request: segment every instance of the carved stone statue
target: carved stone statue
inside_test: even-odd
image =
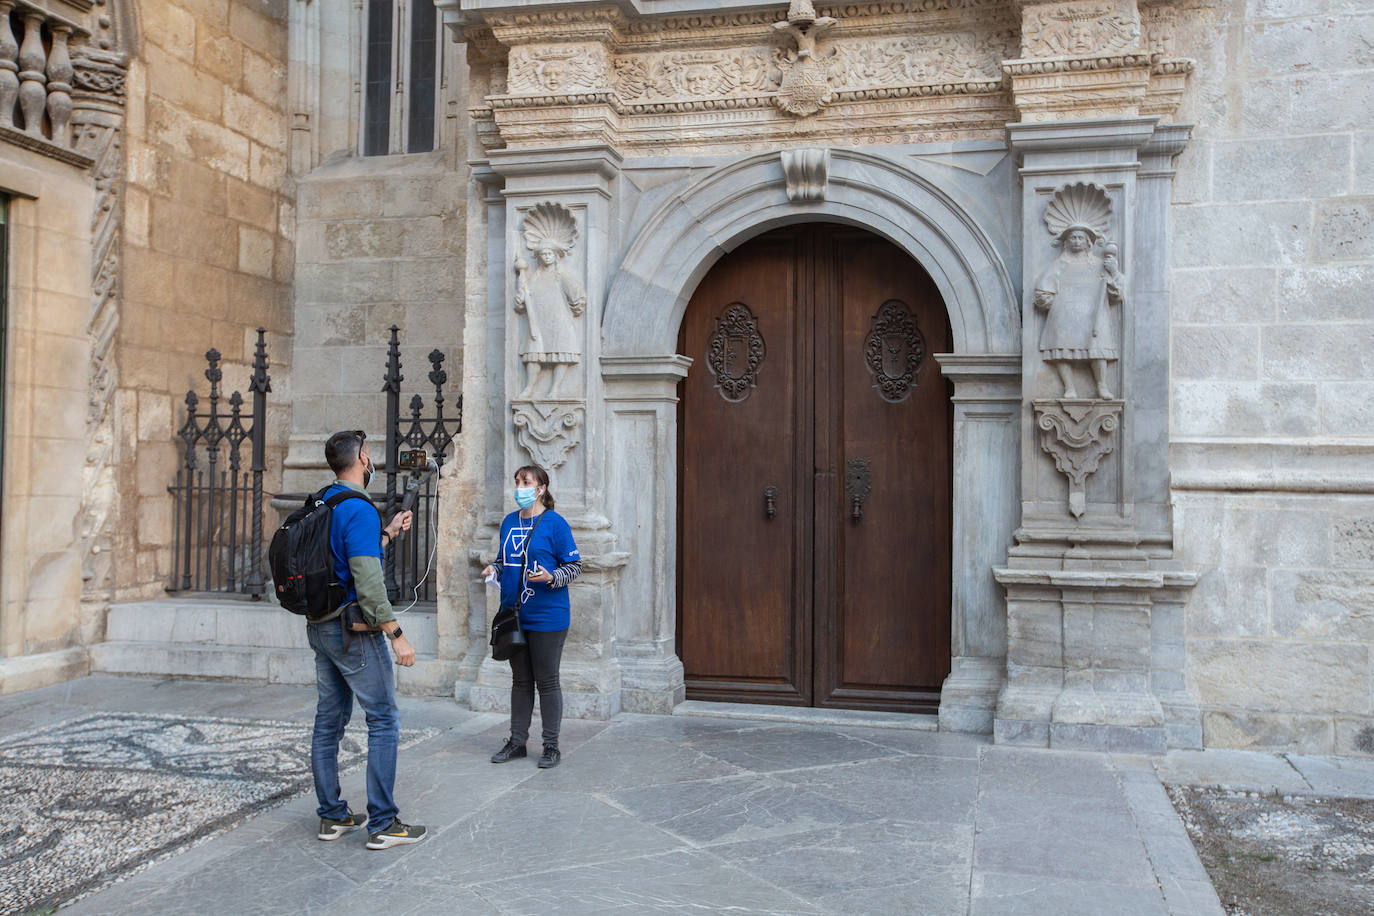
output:
[[[1062,250],[1058,258],[1035,282],[1034,307],[1048,313],[1038,346],[1042,357],[1054,369],[1062,385],[1064,399],[1078,398],[1072,366],[1085,362],[1090,365],[1098,398],[1108,399],[1115,397],[1106,384],[1107,363],[1118,359],[1118,350],[1109,309],[1123,305],[1127,277],[1119,270],[1117,245],[1104,239],[1110,216],[1110,201],[1099,187],[1078,183],[1059,190],[1046,208],[1045,222]]]
[[[554,203],[539,203],[525,217],[523,231],[526,247],[537,256],[533,270],[524,258],[518,256],[515,262],[516,282],[514,298],[514,311],[526,314],[528,331],[519,355],[527,370],[527,382],[518,399],[532,399],[543,370],[552,366],[552,379],[545,397],[558,397],[567,368],[581,361],[581,344],[577,319],[583,314],[587,296],[580,284],[564,270],[563,260],[573,248],[579,236],[575,219],[566,208]]]

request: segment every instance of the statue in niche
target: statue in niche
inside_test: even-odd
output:
[[[1118,351],[1109,310],[1123,305],[1127,279],[1118,264],[1118,247],[1104,238],[1111,216],[1110,202],[1102,188],[1082,183],[1059,189],[1046,207],[1045,222],[1061,253],[1035,284],[1033,306],[1047,313],[1039,344],[1040,356],[1054,369],[1062,386],[1064,399],[1078,399],[1073,368],[1076,363],[1089,363],[1098,398],[1110,400],[1114,397],[1106,381],[1107,363],[1118,360]]]
[[[523,231],[526,247],[536,256],[533,270],[523,257],[517,257],[514,265],[516,276],[514,306],[515,312],[526,314],[528,331],[520,353],[527,375],[526,384],[518,399],[527,400],[534,397],[537,385],[546,368],[552,368],[552,378],[545,396],[553,399],[559,395],[567,369],[581,361],[581,346],[577,318],[583,315],[587,296],[581,285],[565,269],[563,261],[575,246],[578,236],[575,219],[566,208],[554,203],[539,203],[525,217]]]

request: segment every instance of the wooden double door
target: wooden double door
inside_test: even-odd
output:
[[[791,227],[759,236],[722,258],[701,282],[688,304],[679,350],[696,361],[682,386],[679,421],[679,511],[678,652],[685,666],[688,698],[796,705],[934,711],[950,664],[951,417],[949,390],[931,354],[951,349],[947,317],[935,285],[919,265],[892,243],[864,231],[826,224]]]

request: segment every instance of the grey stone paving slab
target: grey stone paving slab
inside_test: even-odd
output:
[[[974,870],[1034,876],[1049,876],[1117,885],[1153,886],[1157,883],[1142,842],[1137,835],[1129,818],[1069,816],[1029,819],[998,826],[984,826],[980,799],[979,823],[975,841]]]
[[[1162,895],[1157,887],[1130,887],[1044,875],[1011,874],[987,872],[974,875],[969,913],[973,916],[1030,916],[1036,914],[1108,914],[1115,916],[1169,916]]]
[[[812,791],[770,777],[744,776],[625,790],[608,796],[614,803],[633,815],[698,845],[732,842],[810,831],[819,828],[865,822],[872,817],[856,807],[832,800]]]
[[[680,850],[664,854],[560,870],[479,885],[474,890],[493,903],[501,914],[558,914],[595,916],[602,913],[632,914],[698,912],[706,913],[777,914],[819,914],[825,911],[743,869],[730,866],[718,857],[704,851]],[[632,885],[624,881],[627,872],[636,876]]]
[[[1109,757],[1102,754],[988,746],[981,750],[980,786],[994,787],[1003,792],[1064,795],[1076,797],[1112,797],[1119,794],[1119,786]]]
[[[579,752],[576,766],[560,766],[546,774],[542,785],[548,788],[569,791],[608,793],[631,787],[659,785],[742,774],[742,769],[687,744],[656,738],[627,737],[615,740],[591,742]]]
[[[1297,769],[1281,756],[1223,749],[1210,749],[1201,751],[1171,751],[1156,766],[1159,780],[1170,785],[1227,786],[1232,788],[1286,794],[1312,794],[1312,787]]]
[[[1286,758],[1311,786],[1311,794],[1319,796],[1374,798],[1374,761],[1367,760],[1298,755],[1289,754]]]
[[[913,880],[881,887],[852,889],[820,897],[814,902],[828,912],[839,914],[863,914],[870,916],[943,916],[965,913],[968,905],[970,876],[967,867],[939,868],[912,868],[908,866],[909,875]]]
[[[779,773],[774,776],[783,781],[806,787],[816,793],[860,809],[873,816],[920,822],[929,821],[964,824],[972,823],[977,796],[978,769],[976,761],[960,758],[926,757],[899,757]]]
[[[899,753],[891,748],[837,733],[832,730],[789,726],[778,726],[751,731],[705,736],[690,740],[690,746],[742,768],[761,773],[891,756]]]
[[[913,755],[963,758],[976,760],[982,748],[991,746],[990,736],[970,735],[951,733],[935,733],[923,731],[905,731],[893,729],[862,729],[846,727],[834,730],[839,734],[863,740],[887,748]]]
[[[930,871],[968,870],[972,856],[973,828],[966,824],[913,824],[891,821],[872,821],[844,828],[813,831],[715,847],[712,851],[745,870],[806,899],[842,892],[879,889],[905,883]]]

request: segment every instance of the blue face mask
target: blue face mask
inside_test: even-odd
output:
[[[517,505],[523,510],[532,507],[536,501],[536,488],[532,487],[517,487],[514,491],[514,498]]]

